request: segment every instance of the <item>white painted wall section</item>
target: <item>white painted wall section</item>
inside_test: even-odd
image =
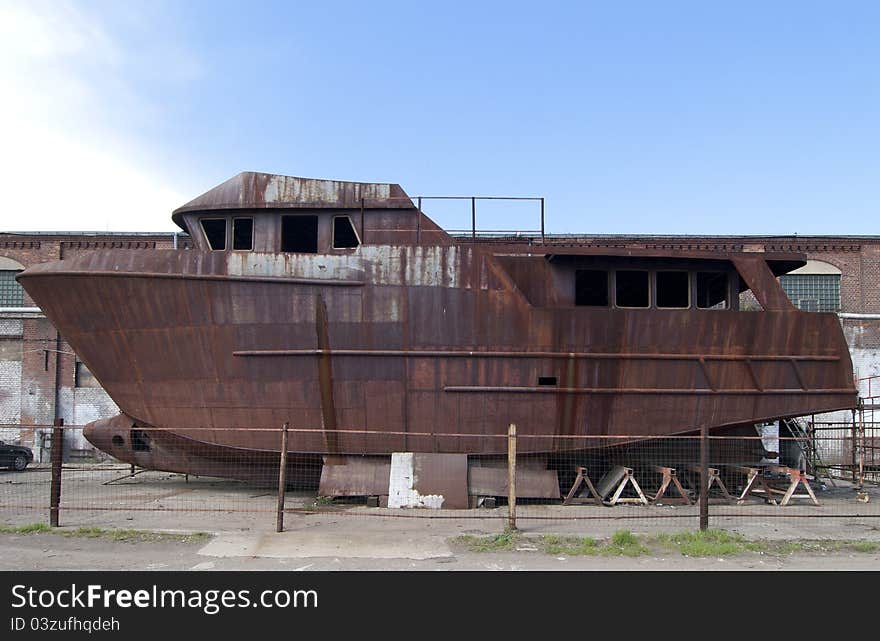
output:
[[[389,482],[388,508],[422,508],[441,509],[444,499],[443,495],[421,495],[413,488],[416,483],[413,453],[392,453]]]

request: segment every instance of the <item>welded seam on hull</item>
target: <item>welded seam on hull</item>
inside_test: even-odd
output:
[[[543,393],[590,394],[668,394],[721,395],[753,395],[757,396],[771,394],[856,394],[857,390],[840,388],[828,389],[790,389],[786,388],[757,390],[751,389],[735,389],[723,390],[684,388],[562,388],[545,386],[539,387],[469,386],[447,386],[442,389],[446,392],[454,392],[465,393],[472,392],[479,393],[483,392],[522,393]]]
[[[42,274],[30,274],[29,278],[37,278],[41,276],[90,277],[107,277],[157,279],[230,281],[324,286],[361,287],[365,285],[365,281],[311,278],[253,276],[214,274],[184,274],[157,272],[89,271],[63,270],[55,270]]]
[[[841,360],[839,356],[812,355],[751,355],[705,354],[670,354],[624,353],[556,352],[518,351],[429,350],[377,350],[333,349],[332,356],[399,357],[466,357],[489,358],[545,358],[568,359],[610,359],[633,360],[668,360],[691,361],[703,360],[722,361],[782,361],[833,362]],[[330,353],[320,349],[298,349],[289,350],[279,349],[277,350],[234,350],[232,356],[241,357],[319,356]]]

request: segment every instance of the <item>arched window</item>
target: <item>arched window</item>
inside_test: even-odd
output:
[[[805,311],[828,312],[839,312],[841,308],[840,288],[841,270],[826,262],[815,260],[808,260],[806,265],[788,274],[780,276],[780,283],[791,301],[798,308]]]
[[[0,256],[0,307],[20,307],[24,306],[24,291],[20,284],[15,280],[16,274],[23,270],[24,266],[12,259]]]

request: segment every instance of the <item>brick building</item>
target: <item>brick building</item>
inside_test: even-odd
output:
[[[59,417],[68,425],[80,425],[117,414],[119,410],[14,279],[16,272],[36,263],[69,257],[81,252],[104,249],[188,249],[190,239],[183,233],[38,233],[0,233],[0,439],[34,447],[36,459],[45,458],[45,428]],[[805,253],[810,261],[805,267],[781,278],[783,286],[796,306],[807,311],[838,312],[849,345],[857,378],[880,374],[880,237],[866,236],[783,237],[735,236],[596,236],[576,238],[580,242],[615,248],[633,247],[730,251],[791,251]],[[88,452],[91,448],[76,429],[68,433],[70,452]]]
[[[49,432],[44,426],[51,426],[55,418],[63,418],[66,425],[83,425],[97,419],[119,414],[117,407],[92,376],[14,278],[16,273],[33,264],[69,257],[81,252],[104,249],[165,249],[187,247],[185,235],[170,233],[0,233],[0,439],[33,447],[36,461],[46,460]],[[70,430],[66,436],[66,450],[74,455],[91,451],[91,447],[78,430]]]

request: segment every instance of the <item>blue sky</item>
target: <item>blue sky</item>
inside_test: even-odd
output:
[[[6,95],[0,107],[0,174],[7,200],[0,229],[171,230],[170,210],[242,170],[350,180],[399,182],[410,194],[545,196],[550,232],[717,234],[875,234],[880,171],[880,2],[564,2],[529,3],[313,2],[56,2],[0,0],[0,82]],[[486,207],[477,223],[484,228],[535,228],[537,209]],[[469,225],[469,211],[465,206],[427,211],[449,228]]]

